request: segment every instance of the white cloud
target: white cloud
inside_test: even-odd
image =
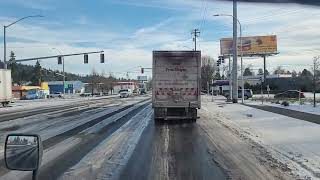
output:
[[[155,0],[137,3],[136,1],[112,1],[112,3],[117,3],[128,5],[155,8],[162,8],[170,10],[177,10],[176,15],[160,21],[148,26],[137,29],[129,33],[115,32],[105,29],[95,29],[87,30],[71,28],[61,30],[47,28],[47,24],[40,22],[38,25],[16,24],[14,28],[8,30],[8,36],[24,40],[36,41],[34,43],[8,42],[8,50],[14,50],[19,58],[42,56],[50,54],[56,54],[50,49],[53,47],[59,48],[65,53],[69,53],[105,49],[107,62],[104,66],[99,64],[98,56],[92,56],[91,64],[87,65],[82,65],[82,57],[72,57],[68,58],[66,70],[69,71],[82,74],[91,72],[92,68],[96,68],[98,71],[113,72],[123,72],[127,71],[138,66],[151,66],[152,50],[168,50],[189,49],[193,48],[193,44],[190,32],[194,28],[200,27],[202,32],[199,42],[198,48],[202,50],[202,55],[209,55],[215,58],[219,55],[219,39],[227,33],[232,33],[232,18],[212,17],[213,14],[222,13],[228,14],[232,13],[232,3],[228,2],[220,2],[216,1],[212,2],[192,0]],[[318,20],[320,16],[320,11],[312,7],[293,5],[250,4],[246,3],[239,3],[239,18],[242,23],[244,31],[244,35],[258,35],[277,34],[278,38],[280,55],[268,58],[268,67],[274,67],[287,64],[289,69],[300,68],[303,66],[293,66],[296,65],[305,64],[305,68],[312,61],[312,57],[320,51],[320,43],[318,40],[320,33],[317,28],[320,24]],[[84,15],[79,17],[74,22],[84,25],[90,24],[90,20]],[[257,58],[256,60],[246,60],[246,63],[250,63],[256,66],[262,67],[262,60]],[[53,59],[53,61],[43,61],[45,66],[55,68],[60,68]],[[6,24],[12,20],[12,18],[0,17],[0,24]],[[2,59],[2,51],[0,51],[0,59]],[[88,48],[80,47],[85,44]],[[221,36],[217,36],[220,32]]]

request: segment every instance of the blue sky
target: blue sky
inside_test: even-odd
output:
[[[81,56],[66,58],[66,71],[82,74],[88,74],[94,69],[99,72],[108,74],[112,72],[115,76],[124,76],[128,70],[132,78],[139,74],[139,66],[150,67],[152,50],[184,50],[192,48],[193,44],[191,34],[192,29],[197,28],[201,31],[198,49],[202,50],[202,55],[209,55],[215,58],[219,55],[219,39],[225,37],[231,37],[232,19],[227,17],[212,17],[213,14],[221,13],[232,14],[232,4],[228,2],[199,0],[111,0],[90,1],[82,0],[27,0],[2,0],[0,11],[0,24],[5,25],[21,17],[28,15],[40,14],[46,17],[29,19],[10,27],[7,32],[8,52],[12,50],[16,53],[17,59],[58,54],[51,48],[56,48],[65,53],[73,53],[97,50],[105,50],[106,64],[99,64],[98,55],[89,56],[89,65],[83,65]],[[304,68],[309,68],[312,62],[312,57],[319,54],[319,41],[320,33],[317,28],[320,24],[320,11],[314,7],[291,4],[287,5],[255,4],[239,3],[239,18],[242,23],[245,36],[278,34],[279,48],[280,54],[275,57],[269,57],[267,66],[271,70],[280,64],[288,69],[300,70]],[[262,59],[245,59],[244,64],[256,68],[262,67]],[[55,59],[40,62],[44,67],[54,69],[62,69],[57,64]],[[3,56],[1,49],[0,60]]]

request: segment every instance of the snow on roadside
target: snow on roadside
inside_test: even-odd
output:
[[[67,171],[60,179],[67,180],[77,180],[81,177],[80,179],[113,179],[117,177],[129,159],[134,150],[135,147],[139,140],[142,133],[145,128],[149,123],[152,116],[151,105],[149,105],[132,118],[120,128],[116,131],[110,136],[102,142],[82,159],[79,163],[74,166]]]
[[[54,106],[58,106],[76,103],[83,102],[85,102],[89,100],[96,100],[110,98],[117,97],[117,95],[110,95],[112,96],[100,97],[85,97],[73,98],[59,99],[55,98],[51,99],[46,99],[26,100],[17,100],[13,103],[10,104],[9,107],[3,108],[5,107],[0,106],[0,115],[1,113],[2,112],[6,112],[5,113],[17,111],[28,110],[32,109],[36,110],[39,108],[50,107]]]
[[[313,114],[320,115],[320,106],[313,107],[313,104],[304,104],[300,105],[298,102],[292,103],[289,102],[289,106],[284,106],[280,104],[277,104],[269,102],[264,102],[263,105],[271,106],[281,108],[292,110],[298,111],[301,112],[309,113]],[[258,105],[262,105],[261,101],[246,101],[247,104]]]
[[[211,98],[205,97],[203,99],[203,108],[209,112],[219,115],[221,122],[225,124],[225,125],[243,132],[242,136],[245,136],[270,151],[271,155],[279,161],[285,164],[287,164],[294,174],[304,179],[320,179],[320,125],[272,113],[252,108],[238,104],[227,104],[222,100],[216,100],[212,104]]]

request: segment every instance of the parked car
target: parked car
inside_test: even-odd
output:
[[[253,94],[253,91],[250,89],[244,89],[244,99],[246,100],[250,98],[252,98]],[[242,98],[242,91],[240,88],[238,91],[238,98]],[[229,91],[224,91],[223,96],[225,96],[227,99],[229,96]]]
[[[56,92],[52,94],[50,94],[50,98],[57,98],[55,97],[62,98],[63,96],[64,95],[60,92]]]
[[[120,98],[126,98],[130,96],[131,96],[132,93],[130,89],[123,89],[119,91]]]
[[[296,90],[287,90],[289,91],[280,92],[282,93],[275,94],[274,98],[276,99],[289,98],[299,98],[299,94],[300,94],[300,98],[305,98],[305,96],[303,92]]]
[[[84,93],[80,94],[81,97],[85,97],[92,96],[92,94],[90,93]]]

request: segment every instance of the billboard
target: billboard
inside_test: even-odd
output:
[[[240,57],[241,53],[241,49],[244,56],[248,56],[260,54],[265,54],[276,53],[277,51],[277,37],[276,35],[273,35],[269,36],[261,36],[243,37],[241,38],[242,42],[242,48],[240,38],[238,38],[238,54]],[[224,38],[220,40],[220,50],[221,55],[227,56],[232,54],[232,50],[233,40],[232,38]]]
[[[147,81],[147,76],[137,76],[138,81]]]

